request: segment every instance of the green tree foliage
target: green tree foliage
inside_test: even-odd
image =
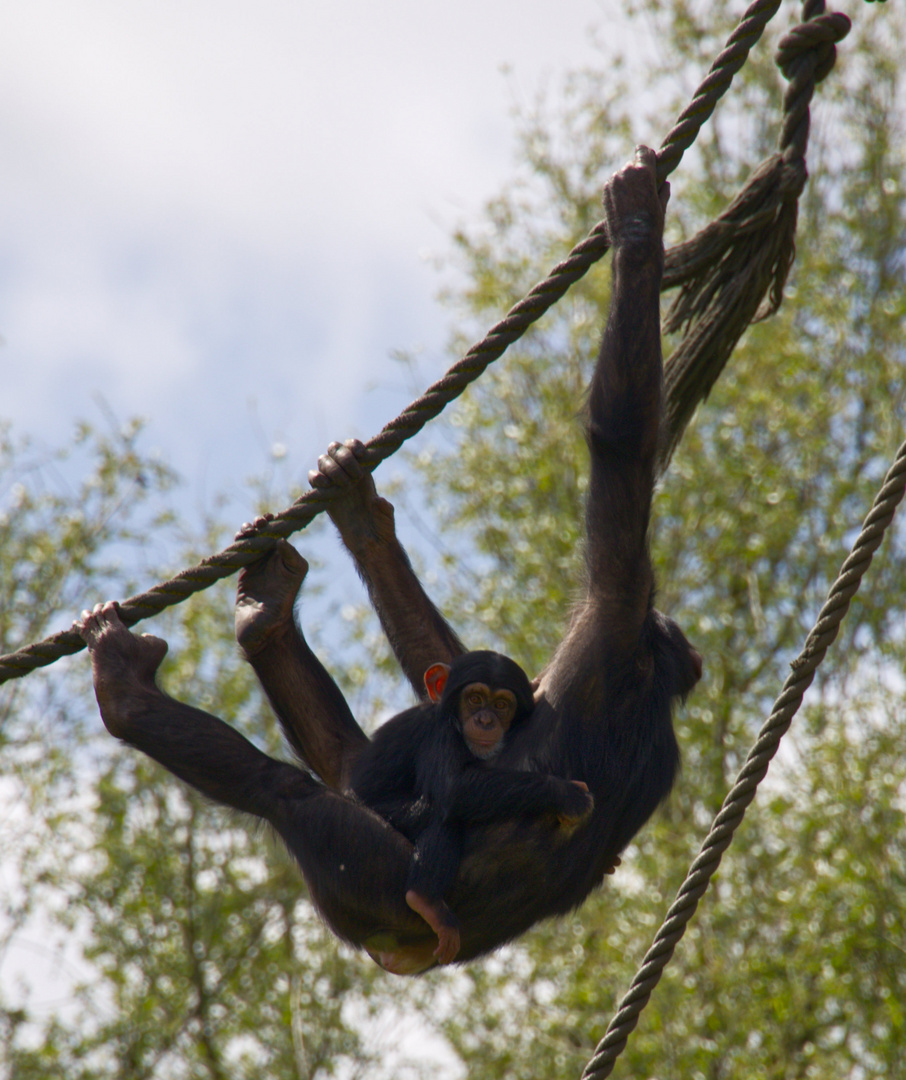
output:
[[[394,1018],[407,993],[330,937],[309,904],[300,876],[278,842],[259,825],[209,805],[146,758],[116,744],[101,728],[84,655],[3,687],[4,745],[0,842],[0,1075],[20,1080],[122,1078],[309,1078],[363,1070],[389,1055],[399,1076],[417,1075],[402,1053],[390,1054]],[[4,652],[58,627],[94,599],[135,591],[115,561],[137,563],[133,540],[162,553],[169,547],[179,565],[224,545],[223,531],[211,525],[189,550],[174,537],[170,515],[148,516],[145,501],[162,495],[173,479],[171,472],[141,456],[137,424],[111,437],[80,428],[72,449],[41,454],[6,437],[2,469],[7,527],[0,534]],[[169,692],[223,717],[272,754],[286,752],[249,666],[240,659],[232,634],[232,582],[196,597],[147,627],[172,643],[161,677]],[[83,459],[86,448],[95,462],[85,481],[71,488],[59,471],[71,450]],[[33,955],[43,974],[32,998],[29,978],[20,987],[23,955]],[[55,1009],[45,1005],[53,972],[59,984]],[[168,575],[166,566],[145,567],[151,580]]]
[[[906,29],[902,10],[854,8],[854,28],[814,108],[809,184],[802,201],[797,263],[781,313],[750,330],[684,440],[656,498],[654,541],[662,607],[673,613],[705,656],[705,679],[677,719],[685,771],[670,804],[643,833],[618,877],[573,918],[550,924],[471,973],[445,1030],[475,1077],[575,1075],[600,1038],[805,636],[903,433],[906,311],[906,176],[903,143],[906,103],[898,43]],[[626,1052],[626,1076],[902,1076],[906,955],[904,612],[904,530],[887,542],[793,733]],[[471,536],[475,554],[447,553],[450,587],[442,602],[473,645],[497,644],[537,671],[559,636],[577,578],[586,457],[575,422],[608,296],[606,272],[595,272],[484,378],[452,413],[447,438],[413,457],[447,536]],[[721,5],[665,0],[634,11],[639,40],[656,40],[662,72],[646,75],[646,95],[630,93],[640,69],[618,57],[606,73],[581,73],[567,82],[562,108],[540,107],[522,118],[523,177],[489,206],[487,228],[458,235],[458,253],[470,285],[451,297],[474,330],[538,279],[597,220],[600,177],[625,159],[634,141],[654,142],[669,126],[663,103],[694,83],[738,16]],[[777,138],[782,84],[764,42],[675,180],[668,233],[685,238],[721,209]],[[649,95],[658,107],[645,117],[638,111]]]
[[[127,580],[119,565],[126,557],[134,564],[148,532],[154,533],[168,525],[169,515],[148,513],[149,500],[170,488],[175,477],[165,465],[139,451],[140,424],[136,422],[101,432],[86,424],[79,425],[71,444],[63,449],[37,446],[26,438],[16,438],[6,422],[0,422],[0,647],[8,653],[58,628],[54,622],[69,613],[75,614],[86,598],[116,581],[122,586]],[[0,746],[7,742],[24,743],[39,734],[18,708],[24,683],[12,682],[0,689]],[[73,471],[83,478],[72,482]]]
[[[671,801],[633,844],[619,873],[574,916],[549,923],[483,963],[408,984],[382,975],[325,936],[285,855],[245,821],[209,807],[145,760],[99,735],[84,662],[0,688],[7,817],[0,833],[0,960],[24,927],[67,930],[79,963],[61,1010],[38,1012],[4,979],[0,993],[0,1073],[19,1080],[57,1075],[75,1078],[405,1076],[433,1067],[406,1063],[373,1030],[419,1010],[474,1078],[578,1076],[643,955],[839,567],[903,431],[906,322],[906,103],[900,54],[906,23],[902,7],[850,4],[855,26],[816,102],[795,269],[780,314],[749,331],[685,438],[656,497],[654,542],[662,607],[676,617],[706,657],[706,677],[677,719],[686,768]],[[824,670],[630,1043],[617,1075],[746,1078],[902,1076],[906,1030],[906,737],[904,532],[900,526],[884,546]],[[410,461],[423,483],[406,501],[429,508],[441,552],[442,604],[473,646],[498,646],[538,671],[559,639],[581,569],[581,516],[587,468],[577,418],[610,290],[606,268],[592,272],[436,426]],[[519,297],[598,220],[600,181],[642,141],[657,144],[739,15],[712,0],[649,0],[628,5],[633,22],[626,55],[611,41],[601,70],[578,72],[519,119],[522,169],[477,226],[454,237],[466,286],[448,294],[463,323],[458,350]],[[144,502],[173,479],[138,451],[135,429],[114,436],[78,435],[96,461],[84,485],[68,489],[33,451],[0,441],[0,642],[6,652],[45,633],[91,598],[131,591],[119,564],[136,566],[134,538],[165,535]],[[771,60],[773,34],[758,49],[674,179],[667,240],[689,236],[721,209],[776,140],[782,85]],[[196,598],[159,621],[173,648],[163,676],[168,689],[234,723],[264,748],[277,751],[276,729],[232,643],[227,587]],[[373,667],[357,660],[374,643],[368,625],[348,623],[357,643],[349,686],[359,688]],[[142,585],[177,558],[142,547]],[[177,562],[222,545],[213,526]]]

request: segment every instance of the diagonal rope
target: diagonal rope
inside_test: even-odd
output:
[[[583,1074],[582,1080],[600,1080],[609,1075],[638,1019],[717,868],[758,787],[818,668],[834,638],[857,590],[906,490],[906,441],[900,447],[849,557],[845,560],[816,621],[776,701],[707,836],[644,960]]]
[[[370,472],[433,419],[534,323],[610,249],[605,226],[601,221],[543,281],[533,287],[494,327],[419,398],[366,443],[363,464]],[[273,547],[276,540],[304,528],[341,493],[336,489],[311,489],[258,530],[154,588],[119,603],[122,620],[129,627],[183,601],[260,558]],[[748,8],[691,101],[679,117],[658,151],[657,177],[659,185],[675,170],[725,92],[780,6],[780,0],[755,0]],[[69,629],[0,657],[0,683],[27,675],[30,671],[85,648],[77,633]]]

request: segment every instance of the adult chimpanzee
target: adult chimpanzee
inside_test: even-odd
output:
[[[585,424],[591,462],[586,513],[586,585],[562,643],[534,685],[534,708],[495,760],[495,766],[586,782],[595,807],[581,827],[569,832],[535,816],[471,825],[464,831],[462,862],[447,899],[460,921],[460,960],[469,960],[513,938],[542,918],[572,909],[586,898],[671,787],[679,757],[671,720],[671,701],[689,692],[701,675],[701,659],[674,623],[652,607],[654,586],[647,536],[661,417],[662,372],[659,326],[659,291],[663,262],[662,229],[668,189],[656,190],[654,153],[644,148],[604,186],[604,208],[614,255],[612,305],[591,384]],[[240,575],[236,632],[296,752],[318,777],[266,756],[221,721],[164,695],[153,679],[167,646],[160,639],[129,634],[109,604],[84,617],[82,631],[91,651],[97,697],[108,729],[221,803],[271,821],[299,862],[314,901],[335,932],[401,974],[431,967],[437,938],[404,900],[412,846],[401,833],[346,792],[356,759],[369,743],[333,682],[312,654],[293,621],[292,605],[308,564],[282,541],[273,554]],[[357,465],[355,444],[331,447],[312,483],[346,486],[330,513],[365,582],[397,657],[417,693],[423,694],[423,673],[436,662],[450,663],[466,650],[427,598],[395,536],[392,511]]]
[[[520,665],[496,652],[478,651],[458,656],[451,665],[435,664],[424,675],[431,704],[415,706],[383,724],[356,760],[351,782],[351,791],[415,844],[406,884],[406,902],[421,915],[439,937],[434,954],[439,963],[450,963],[460,948],[459,922],[443,899],[455,879],[460,864],[465,826],[551,812],[564,827],[573,828],[592,810],[593,802],[584,783],[566,781],[539,773],[496,768],[490,764],[502,751],[506,740],[530,714],[534,705],[531,685]]]

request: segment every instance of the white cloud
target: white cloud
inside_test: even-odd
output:
[[[0,200],[7,211],[0,229],[0,333],[6,339],[3,414],[45,436],[92,409],[91,396],[100,390],[120,415],[142,412],[152,419],[154,440],[190,479],[200,460],[214,460],[209,486],[256,469],[260,452],[247,414],[253,396],[266,434],[278,436],[309,463],[329,438],[349,434],[355,417],[370,414],[363,387],[400,381],[388,355],[394,349],[425,345],[437,371],[445,320],[432,301],[437,279],[417,253],[445,248],[447,228],[497,190],[508,174],[511,146],[508,101],[514,85],[535,89],[543,76],[591,57],[584,30],[602,16],[595,0],[563,0],[558,4],[466,0],[447,6],[416,0],[324,3],[270,0],[257,4],[204,0],[31,0],[6,7],[0,26]],[[517,73],[509,85],[498,73],[503,61]],[[407,403],[401,388],[392,407]]]

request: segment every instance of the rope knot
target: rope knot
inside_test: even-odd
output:
[[[820,83],[832,70],[836,57],[836,44],[844,39],[850,31],[851,23],[848,17],[840,12],[820,15],[795,27],[780,40],[775,59],[785,79],[792,82],[800,73],[799,61],[814,58],[814,70],[805,76],[813,83]]]
[[[805,158],[810,123],[809,105],[817,83],[824,79],[834,66],[836,55],[836,43],[844,38],[849,32],[851,24],[847,16],[839,13],[819,14],[802,22],[780,40],[775,60],[789,84],[784,95],[784,120],[779,142],[786,163]]]
[[[795,202],[803,190],[808,179],[808,172],[805,159],[794,152],[789,146],[782,155],[783,161],[781,169],[778,190],[785,202]]]

